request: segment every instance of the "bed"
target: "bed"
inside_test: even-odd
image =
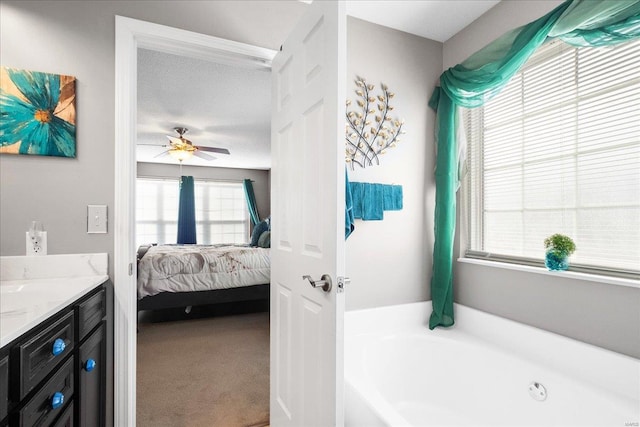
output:
[[[269,248],[253,247],[246,245],[164,245],[141,247],[138,252],[138,276],[137,281],[138,311],[182,307],[229,302],[269,299],[270,267]]]

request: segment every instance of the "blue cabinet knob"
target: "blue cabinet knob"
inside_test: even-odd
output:
[[[66,347],[66,344],[63,339],[59,338],[55,340],[53,344],[52,351],[53,356],[57,356],[62,353],[63,353]]]
[[[87,372],[91,372],[96,366],[96,364],[95,360],[90,358],[85,363],[84,368]]]
[[[55,392],[52,398],[51,399],[51,406],[54,410],[60,407],[64,404],[64,397],[63,393],[59,392]]]

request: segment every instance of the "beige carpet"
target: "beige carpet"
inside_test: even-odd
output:
[[[269,313],[254,313],[238,315],[157,323],[139,323],[137,358],[137,425],[141,427],[224,427],[267,426],[269,421]]]

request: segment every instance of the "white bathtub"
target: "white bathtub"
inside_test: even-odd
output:
[[[430,301],[375,309],[347,312],[345,319],[345,425],[351,427],[408,426],[638,426],[640,419],[640,360],[606,350],[459,305],[455,306],[456,324],[452,328],[429,331],[426,325],[431,308]],[[533,399],[529,390],[532,383],[542,384],[546,390],[546,401]],[[539,396],[539,388],[532,393]]]

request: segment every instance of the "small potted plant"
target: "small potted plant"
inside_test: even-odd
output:
[[[568,257],[576,250],[576,246],[573,240],[568,236],[561,234],[553,234],[544,240],[545,250],[546,248],[545,265],[550,271],[562,271],[567,270],[569,266]]]

